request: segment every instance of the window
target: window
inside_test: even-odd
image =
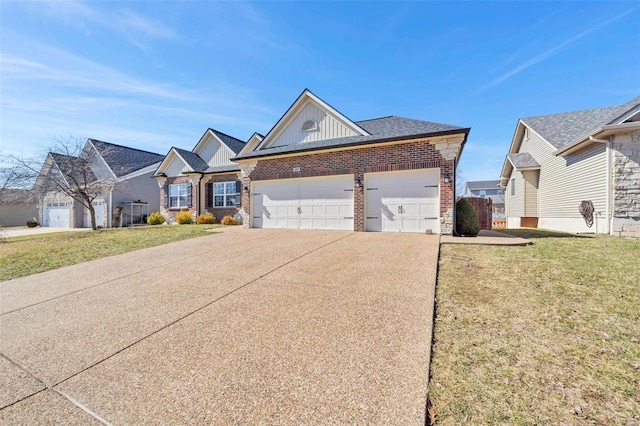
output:
[[[485,198],[487,194],[486,191],[487,190],[479,190],[479,196],[483,198]]]
[[[172,208],[191,207],[191,184],[169,184],[169,207]]]
[[[239,194],[237,190],[236,182],[215,182],[214,185],[214,207],[235,207],[239,198]]]
[[[495,192],[499,195],[502,195],[503,194],[503,190],[501,189],[499,189]]]
[[[308,120],[304,122],[302,126],[302,131],[305,132],[311,132],[317,130],[318,130],[318,125],[316,121],[312,120]]]
[[[510,189],[510,196],[514,196],[516,195],[515,178],[511,178],[510,181],[510,185],[509,183]]]

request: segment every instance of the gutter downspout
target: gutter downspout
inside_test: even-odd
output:
[[[113,187],[111,187],[109,192],[109,196],[108,215],[108,228],[111,228],[112,226],[113,205]]]
[[[611,138],[607,140],[603,139],[598,139],[592,136],[589,136],[589,140],[593,142],[602,143],[606,144],[605,154],[606,158],[606,193],[605,214],[607,226],[607,234],[611,234],[612,228],[611,201],[611,178],[612,180],[611,171]]]

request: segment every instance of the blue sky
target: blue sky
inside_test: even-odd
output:
[[[621,104],[640,94],[640,2],[264,2],[56,2],[1,1],[0,6],[0,154],[36,155],[57,138],[95,138],[165,154],[172,145],[191,150],[208,126],[245,140],[255,131],[266,133],[306,87],[353,120],[395,115],[473,128],[459,166],[466,180],[498,179],[518,118]]]

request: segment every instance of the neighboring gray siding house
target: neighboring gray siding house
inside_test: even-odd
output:
[[[156,183],[151,178],[154,171],[163,159],[162,155],[93,139],[88,139],[79,157],[75,157],[51,152],[47,157],[35,186],[35,192],[38,198],[38,211],[41,226],[69,228],[92,227],[89,211],[79,200],[75,200],[56,187],[57,182],[61,182],[60,175],[67,181],[73,178],[79,168],[74,168],[74,162],[84,161],[90,164],[88,181],[99,186],[99,193],[92,203],[96,214],[96,223],[98,227],[112,227],[114,220],[114,212],[118,206],[125,207],[127,203],[139,201],[148,205],[148,211],[154,211],[159,209]]]
[[[24,226],[28,220],[38,219],[37,201],[32,190],[5,188],[0,190],[0,226]]]
[[[518,121],[510,149],[503,166],[500,183],[505,189],[505,204],[508,227],[537,227],[561,231],[602,233],[640,238],[640,96],[622,105],[574,112],[524,118]]]
[[[465,196],[470,197],[491,198],[494,207],[504,208],[504,188],[500,187],[500,180],[490,180],[486,181],[470,181],[465,184]]]

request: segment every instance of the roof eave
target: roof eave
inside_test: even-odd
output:
[[[304,149],[274,153],[266,153],[255,155],[236,156],[230,160],[233,161],[249,160],[268,157],[295,154],[301,154],[316,151],[321,151],[342,148],[356,147],[366,145],[374,145],[379,143],[399,141],[400,142],[407,140],[451,135],[464,133],[465,137],[462,144],[466,141],[471,128],[459,128],[461,129],[456,129],[429,133],[410,135],[399,137],[390,137],[372,140],[362,141],[319,147],[315,147]],[[462,148],[458,155],[458,159],[462,150]],[[256,153],[261,151],[252,151]]]

